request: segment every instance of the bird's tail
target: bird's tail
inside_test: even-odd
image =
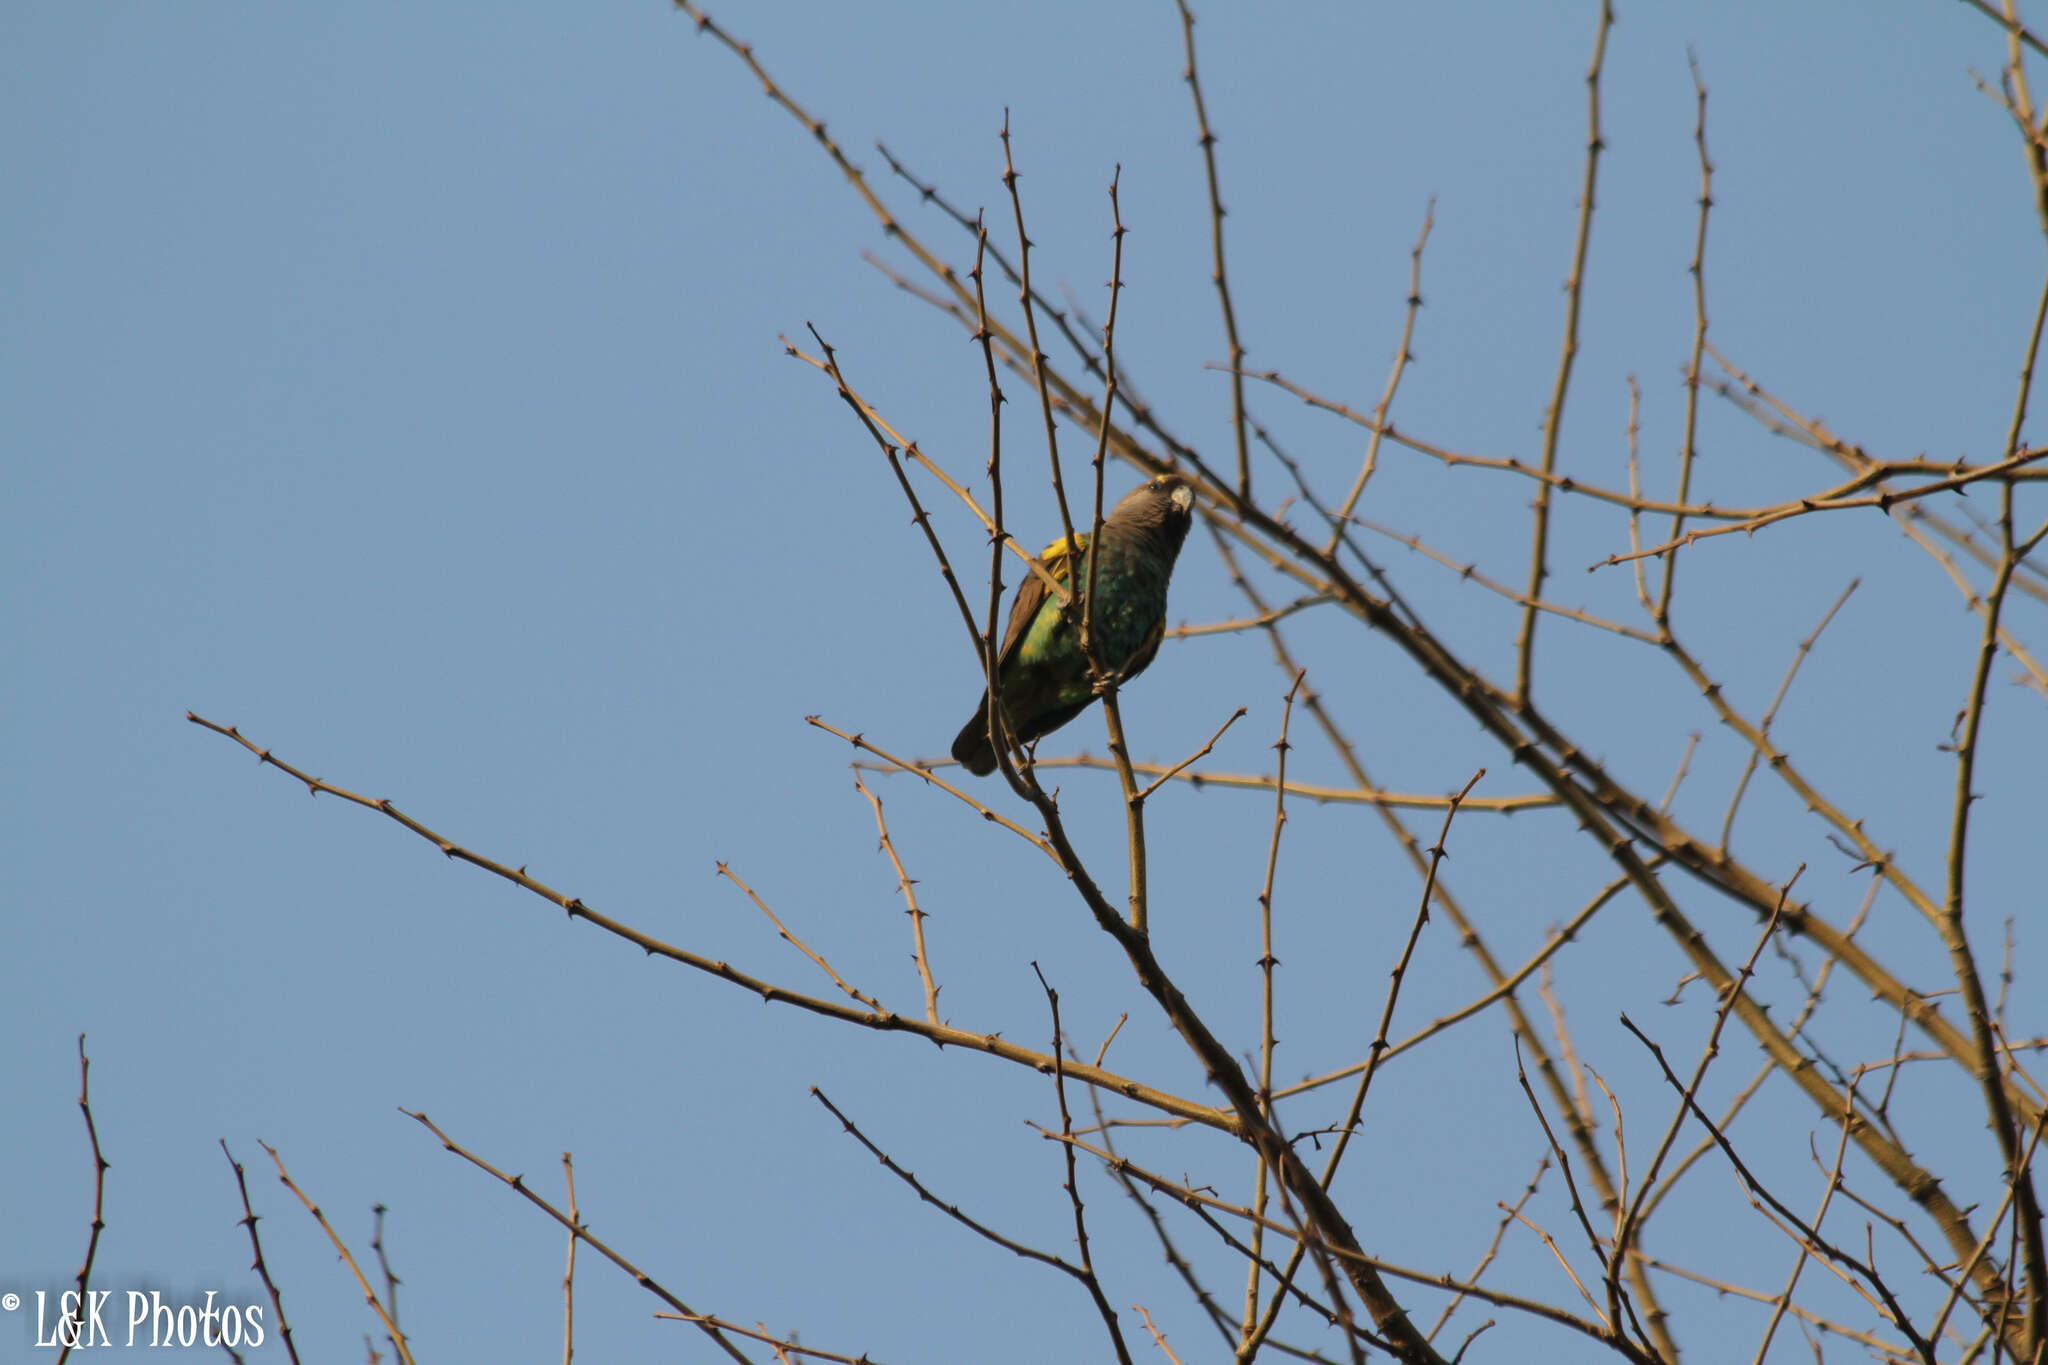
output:
[[[995,771],[998,760],[989,738],[988,698],[985,694],[973,718],[961,730],[952,745],[951,756],[975,776],[986,776]]]

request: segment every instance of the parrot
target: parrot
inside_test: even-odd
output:
[[[1193,487],[1184,476],[1167,472],[1136,486],[1106,513],[1094,543],[1085,531],[1054,542],[1038,557],[1053,579],[1070,590],[1071,601],[1064,605],[1036,572],[1027,575],[1017,590],[998,657],[999,689],[1011,739],[1027,745],[1072,720],[1096,698],[1080,636],[1092,558],[1097,560],[1094,587],[1097,599],[1091,623],[1098,658],[1124,683],[1140,674],[1155,657],[1165,629],[1168,583],[1193,517]],[[972,774],[985,777],[998,767],[989,732],[988,692],[952,744],[951,755]]]

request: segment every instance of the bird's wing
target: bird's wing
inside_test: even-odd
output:
[[[1122,666],[1123,677],[1127,681],[1145,670],[1154,659],[1163,640],[1165,625],[1164,615],[1154,622],[1140,646]]]
[[[1010,660],[1048,596],[1046,581],[1036,573],[1027,571],[1015,598],[998,658],[998,667]],[[1063,584],[1067,582],[1072,543],[1063,537],[1049,545],[1038,557],[1050,575]],[[1084,550],[1089,537],[1078,532],[1074,538]]]

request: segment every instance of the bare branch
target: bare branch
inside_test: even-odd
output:
[[[281,1294],[270,1274],[256,1227],[259,1217],[253,1211],[248,1195],[244,1168],[221,1138],[220,1145],[234,1172],[244,1212],[240,1225],[247,1229],[251,1243],[253,1256],[252,1266],[262,1281],[276,1317],[279,1333],[284,1343],[288,1359],[297,1365],[299,1361],[290,1328],[281,1303]]]
[[[1546,477],[1554,474],[1566,400],[1577,352],[1582,293],[1594,207],[1598,164],[1603,145],[1600,120],[1600,83],[1608,36],[1614,18],[1610,0],[1601,0],[1592,54],[1585,79],[1587,90],[1587,135],[1584,177],[1578,204],[1578,218],[1570,270],[1566,282],[1567,307],[1556,375],[1544,422],[1540,470]],[[1524,595],[1532,604],[1524,607],[1515,647],[1517,657],[1515,695],[1518,701],[1527,702],[1532,694],[1534,639],[1537,613],[1533,603],[1542,600],[1550,525],[1551,483],[1540,482],[1533,507],[1533,529],[1528,586]]]
[[[713,1321],[700,1315],[647,1274],[592,1234],[579,1218],[562,1212],[526,1184],[520,1174],[508,1174],[457,1143],[424,1113],[402,1108],[398,1110],[431,1132],[445,1149],[504,1184],[556,1222],[574,1238],[580,1240],[632,1278],[635,1282],[687,1319],[694,1322],[730,1358],[745,1365],[749,1358],[737,1349]]]
[[[414,1365],[407,1338],[399,1329],[387,1306],[382,1302],[346,1245],[335,1231],[320,1209],[290,1177],[277,1151],[268,1144],[258,1142],[272,1158],[280,1180],[300,1201],[333,1245],[338,1255],[351,1271],[369,1306],[382,1324],[398,1360],[404,1365]]]
[[[57,1360],[59,1365],[67,1360],[75,1346],[88,1345],[85,1313],[89,1298],[90,1277],[104,1223],[104,1176],[110,1165],[103,1155],[90,1105],[89,1086],[89,1059],[85,1050],[85,1033],[80,1033],[77,1044],[80,1084],[78,1103],[87,1130],[94,1167],[94,1197],[88,1244],[81,1266],[75,1278],[77,1301],[73,1311],[60,1319],[56,1331],[61,1347]]]

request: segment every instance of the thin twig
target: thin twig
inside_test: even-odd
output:
[[[2007,29],[2014,38],[2043,55],[2048,55],[2048,46],[2044,46],[2043,40],[2009,14],[2002,14],[1984,0],[1961,0],[1966,4]]]
[[[85,1033],[80,1033],[77,1044],[80,1084],[78,1103],[87,1130],[94,1167],[94,1197],[87,1249],[76,1277],[77,1299],[73,1312],[59,1320],[56,1328],[58,1341],[63,1345],[56,1362],[62,1365],[75,1346],[88,1346],[85,1314],[90,1301],[89,1281],[101,1234],[104,1229],[104,1194],[105,1174],[111,1165],[103,1156],[89,1100],[89,1059],[85,1050]]]
[[[779,936],[796,948],[827,974],[834,983],[850,997],[877,1013],[885,1012],[876,998],[859,990],[843,979],[830,963],[787,928],[752,887],[742,880],[723,861],[715,862],[715,874],[732,882],[756,905],[775,927]]]
[[[1521,1056],[1520,1039],[1516,1038],[1517,1081],[1538,1121],[1547,1143],[1565,1179],[1571,1208],[1596,1256],[1601,1256],[1600,1239],[1594,1230],[1573,1174],[1569,1155],[1558,1140],[1527,1078]],[[1597,1313],[1601,1312],[1551,1236],[1523,1214],[1516,1214],[1517,1219],[1536,1232],[1549,1248],[1588,1304]],[[1602,1315],[1603,1337],[1613,1343],[1623,1342],[1619,1322],[1610,1315]]]
[[[1595,198],[1599,157],[1604,145],[1600,125],[1600,83],[1608,35],[1613,22],[1612,0],[1602,0],[1592,53],[1585,79],[1587,90],[1587,136],[1585,164],[1570,271],[1566,281],[1566,314],[1555,379],[1544,422],[1540,470],[1545,476],[1554,475],[1566,400],[1577,350],[1580,310]],[[1547,557],[1551,504],[1551,483],[1540,483],[1534,503],[1529,580],[1525,595],[1533,603],[1542,599],[1544,581],[1548,574]],[[1517,655],[1515,697],[1525,704],[1532,694],[1534,642],[1537,612],[1533,604],[1524,607],[1515,646]]]
[[[1003,182],[1011,199],[1018,242],[1020,287],[1019,300],[1024,312],[1031,364],[1034,370],[1049,458],[1051,482],[1059,512],[1064,542],[1071,547],[1077,544],[1061,468],[1052,394],[1047,375],[1047,359],[1040,345],[1037,329],[1035,299],[1031,284],[1030,254],[1032,243],[1027,233],[1018,185],[1019,177],[1012,158],[1009,112],[1006,106],[1000,137],[1004,153]],[[1063,591],[1060,600],[1068,600]]]
[[[1141,771],[1149,775],[1157,773],[1156,778],[1137,797],[1140,802],[1147,800],[1165,783],[1179,776],[1185,770],[1212,751],[1215,744],[1233,724],[1247,714],[1247,708],[1239,706],[1199,749],[1181,762],[1170,767],[1155,765],[1129,765],[1132,771]]]
[[[400,1281],[391,1268],[383,1246],[383,1222],[387,1207],[380,1203],[373,1206],[373,1229],[370,1245],[377,1259],[385,1284],[384,1299],[392,1324],[398,1324],[400,1316],[397,1300],[397,1292]],[[397,1341],[391,1340],[395,1350]]]
[[[244,1167],[232,1154],[223,1139],[219,1140],[222,1151],[229,1161],[235,1176],[244,1212],[240,1225],[246,1228],[252,1245],[253,1260],[252,1265],[264,1285],[275,1314],[279,1333],[284,1343],[288,1359],[299,1365],[291,1330],[281,1304],[281,1293],[271,1277],[256,1228],[259,1216],[255,1214],[249,1200]]]
[[[1072,1212],[1079,1258],[1078,1270],[1080,1281],[1089,1294],[1121,1365],[1132,1365],[1118,1317],[1103,1291],[1093,1263],[1084,1205],[1078,1186],[1075,1150],[1070,1144],[1061,1143],[1065,1169],[1064,1187]],[[1065,1090],[1063,1030],[1060,1022],[1058,993],[1046,979],[1035,960],[1032,965],[1047,998],[1052,1022],[1051,1054],[1054,1059],[1053,1077],[1062,1135],[1073,1136],[1073,1126]]]
[[[855,786],[870,803],[876,821],[880,848],[886,853],[896,874],[900,891],[905,900],[913,934],[913,957],[923,986],[927,1020],[935,1025],[940,1022],[937,1007],[941,987],[936,983],[929,964],[924,925],[926,914],[919,905],[915,893],[915,881],[909,877],[895,849],[884,818],[882,803],[856,776]]]
[[[1428,852],[1428,862],[1418,909],[1402,952],[1390,974],[1390,981],[1377,1031],[1365,1062],[1359,1065],[1360,1078],[1343,1121],[1337,1126],[1330,1154],[1319,1179],[1320,1188],[1329,1190],[1351,1138],[1360,1129],[1364,1105],[1379,1064],[1388,1053],[1387,1033],[1406,972],[1422,927],[1428,922],[1430,905],[1436,893],[1439,867],[1447,854],[1446,841],[1450,825],[1465,797],[1486,773],[1482,767],[1450,801],[1435,845]],[[1254,1344],[1272,1329],[1282,1302],[1282,1295],[1276,1290],[1248,1341]],[[1299,1240],[1288,1262],[1286,1277],[1291,1280],[1307,1247]],[[1305,1084],[1289,1088],[1272,1097],[1296,1093],[1309,1087]],[[1300,687],[1303,673],[1297,672],[1289,697]]]
[[[1453,1276],[1406,1267],[1335,1244],[1282,1221],[1266,1218],[1267,1230],[1292,1238],[1305,1237],[1311,1244],[1341,1262],[1365,1266],[1391,1278],[1464,1294],[1501,1307],[1511,1308],[1599,1340],[1635,1365],[1657,1365],[1657,1360],[1630,1341],[1610,1337],[1600,1325],[1546,1303],[1458,1279]],[[1108,1152],[1078,1136],[1066,1137],[1042,1128],[1037,1131],[1050,1140],[1070,1142],[1152,1188],[1169,1195],[1190,1208],[1214,1209],[1245,1221],[1253,1217],[1250,1208],[1232,1204],[1207,1191],[1168,1178]]]
[[[564,1307],[563,1312],[563,1342],[562,1365],[571,1365],[574,1353],[574,1275],[578,1238],[573,1228],[581,1224],[574,1183],[574,1176],[571,1152],[563,1151],[562,1158],[568,1218],[573,1226],[568,1238],[565,1270],[562,1282]]]
[[[866,738],[864,733],[844,731],[814,715],[804,717],[805,723],[846,741],[858,751],[874,754],[888,764],[890,770],[914,776],[946,792],[971,808],[984,820],[1007,829],[1056,862],[1058,856],[1046,840],[934,773],[929,762],[913,762],[878,747]]]
[[[1574,475],[1543,471],[1539,465],[1514,457],[1492,457],[1457,451],[1412,435],[1389,423],[1377,429],[1370,415],[1316,393],[1270,369],[1246,374],[1301,399],[1305,404],[1371,430],[1382,429],[1387,439],[1449,467],[1508,472],[1552,489],[1646,514],[1667,514],[1730,523],[1713,531],[1750,530],[1770,521],[1812,512],[1869,506],[1922,516],[1914,501],[1989,480],[2048,481],[2048,447],[2030,447],[2009,459],[1980,464],[1919,458],[1881,462],[1824,434],[1800,439],[1837,457],[1851,472],[1851,477],[1817,492],[1771,505],[1718,506],[1712,503],[1681,503],[1588,482]],[[1935,482],[1855,500],[1851,495],[1903,475],[1933,475]],[[1727,386],[1704,380],[1709,388],[1730,398],[1737,396]],[[1708,342],[1705,353],[1735,373]],[[1632,556],[1617,556],[1594,567],[1627,562]],[[2035,595],[2048,600],[2048,588],[2030,585]],[[1760,393],[1753,381],[1740,379],[1745,389]],[[1319,557],[1314,547],[1307,547],[1309,557]],[[1663,553],[1667,545],[1643,553]]]
[[[1258,628],[1271,622],[1283,619],[1318,605],[1328,604],[1333,600],[1324,593],[1309,593],[1259,616],[1233,619],[1194,625],[1184,624],[1166,629],[1163,633],[1163,639],[1177,639],[1238,633]]]
[[[276,1167],[280,1181],[297,1197],[329,1239],[340,1257],[354,1276],[368,1304],[383,1326],[398,1359],[404,1365],[414,1365],[407,1337],[398,1328],[396,1321],[371,1285],[346,1245],[333,1228],[320,1209],[290,1177],[276,1149],[259,1141],[259,1145],[270,1155]]]
[[[1491,982],[1499,986],[1507,976],[1488,948],[1474,921],[1439,878],[1433,899],[1451,921],[1460,942],[1474,957]],[[1511,990],[1501,998],[1512,1028],[1529,1050],[1552,1095],[1565,1104],[1568,1092],[1540,1038]],[[1358,788],[1370,790],[1375,788],[1353,745],[1340,730],[1319,697],[1310,689],[1303,700]],[[1420,879],[1428,877],[1430,860],[1420,840],[1410,831],[1401,815],[1384,803],[1375,803],[1376,811]],[[1606,1204],[1617,1198],[1600,1152],[1589,1133],[1573,1131],[1589,1175]],[[1676,1354],[1661,1326],[1664,1316],[1641,1265],[1631,1262],[1631,1275],[1664,1355]],[[1255,610],[1265,609],[1261,596],[1242,571],[1221,530],[1211,522],[1218,551],[1231,578]],[[1290,676],[1298,666],[1278,626],[1266,627],[1277,664]],[[1552,785],[1561,797],[1568,788]],[[1269,1315],[1278,1310],[1269,1304]]]
[[[1654,1257],[1642,1256],[1645,1265],[1664,1274],[1710,1288],[1719,1294],[1730,1295],[1761,1304],[1772,1304],[1775,1300],[1774,1294],[1716,1278]],[[1893,1345],[1870,1333],[1863,1332],[1823,1317],[1806,1307],[1795,1303],[1788,1308],[1794,1316],[1820,1330],[1869,1347],[1891,1359],[1899,1358],[1899,1353]]]
[[[1964,1297],[1964,1290],[1977,1263],[1986,1255],[2013,1203],[2020,1182],[2008,1179],[2006,1191],[1976,1249],[1959,1270],[1929,1332],[1930,1339],[1939,1339],[1949,1316],[1957,1302]],[[2048,1126],[2048,1118],[2033,1126],[2021,1164],[2022,1171],[2030,1167],[2035,1150]],[[2009,1264],[2015,1259],[2008,1256]],[[2013,1235],[2019,1235],[2016,1227]]]
[[[1688,268],[1692,283],[1694,314],[1693,339],[1686,372],[1686,405],[1675,502],[1688,502],[1696,456],[1701,366],[1708,328],[1704,267],[1708,223],[1712,202],[1712,165],[1706,142],[1707,94],[1696,53],[1688,48],[1688,64],[1695,94],[1696,116],[1694,135],[1700,172],[1697,224],[1693,256]],[[1677,552],[1665,556],[1659,598],[1652,616],[1661,627],[1668,627],[1676,574]],[[1683,514],[1673,514],[1666,539],[1674,539],[1683,533]]]
[[[749,1359],[731,1343],[713,1321],[703,1318],[645,1272],[593,1235],[580,1219],[567,1214],[536,1193],[519,1174],[508,1174],[455,1141],[423,1112],[399,1107],[399,1112],[419,1123],[436,1137],[445,1149],[504,1184],[557,1223],[574,1238],[579,1239],[635,1280],[641,1287],[699,1326],[731,1359],[749,1365]]]
[[[1165,1335],[1156,1325],[1148,1311],[1142,1305],[1132,1304],[1133,1310],[1139,1312],[1146,1328],[1157,1347],[1173,1365],[1183,1365],[1179,1358],[1168,1345]]]
[[[1693,1108],[1706,1072],[1719,1051],[1719,1038],[1738,997],[1752,975],[1763,948],[1777,932],[1786,898],[1804,867],[1803,863],[1781,890],[1779,908],[1767,922],[1731,988],[1723,992],[1692,1077],[1681,1092],[1679,1102],[1645,1172],[1637,1194],[1618,1225],[1615,1240],[1615,1260],[1628,1252],[1635,1231],[1643,1221],[1645,1204],[1688,1113]],[[1845,1131],[1852,1124],[1844,1122]]]
[[[1551,1235],[1525,1213],[1512,1208],[1504,1202],[1497,1202],[1497,1207],[1514,1220],[1534,1232],[1580,1294],[1587,1305],[1597,1315],[1601,1314],[1601,1310]],[[1603,1317],[1602,1326],[1610,1333],[1616,1330],[1614,1324]]]
[[[1226,1346],[1235,1346],[1239,1335],[1229,1315],[1216,1301],[1215,1297],[1201,1281],[1191,1261],[1179,1250],[1158,1209],[1134,1180],[1113,1165],[1116,1153],[1108,1122],[1102,1110],[1099,1091],[1091,1089],[1088,1093],[1095,1120],[1095,1131],[1100,1134],[1105,1150],[1111,1154],[1110,1175],[1146,1218],[1168,1264],[1176,1273]]]
[[[2044,1247],[2041,1211],[2029,1169],[2020,1159],[2020,1133],[1998,1058],[1989,1005],[1965,929],[1965,866],[1971,809],[1978,795],[1971,789],[1981,737],[1988,682],[1998,648],[1997,627],[2014,568],[2026,551],[2014,543],[2013,490],[2009,483],[2002,490],[2000,526],[2003,554],[1987,596],[1974,670],[1957,743],[1955,789],[1947,862],[1947,888],[1937,925],[1963,999],[1978,1054],[1973,1069],[1985,1099],[1988,1115],[2016,1201],[2016,1220],[2027,1271],[2027,1307],[2021,1351],[2037,1351],[2048,1338],[2048,1247]],[[2028,375],[2022,378],[2023,393],[2042,334],[2038,315],[2028,354]],[[2044,287],[2043,310],[2048,313],[2048,287]]]
[[[1708,1130],[1761,1210],[1766,1204],[1789,1227],[1789,1231],[1834,1264],[1859,1277],[1883,1300],[1884,1311],[1898,1330],[1906,1336],[1925,1365],[1936,1365],[1932,1347],[1917,1331],[1875,1268],[1826,1240],[1760,1184],[1728,1140],[1668,1066],[1661,1048],[1644,1034],[1625,1013],[1620,1022],[1651,1051],[1667,1081],[1682,1097],[1692,1116]]]
[[[1195,17],[1186,0],[1177,0],[1183,35],[1185,56],[1184,78],[1190,89],[1198,128],[1198,142],[1203,156],[1210,213],[1212,257],[1212,282],[1217,290],[1230,358],[1232,393],[1232,427],[1237,467],[1236,493],[1240,502],[1249,503],[1252,495],[1246,418],[1241,370],[1246,352],[1239,339],[1233,303],[1227,276],[1224,242],[1224,216],[1215,151],[1217,139],[1210,126],[1198,72],[1194,40]]]
[[[684,1322],[767,1344],[775,1351],[778,1359],[787,1362],[789,1353],[845,1365],[884,1365],[865,1351],[857,1357],[802,1345],[793,1338],[778,1337],[759,1327],[752,1329],[712,1315],[704,1314],[656,1312],[655,1318]]]
[[[1434,195],[1427,203],[1421,228],[1410,254],[1409,286],[1400,338],[1384,390],[1372,413],[1373,424],[1362,466],[1336,515],[1340,521],[1349,520],[1376,468],[1381,443],[1388,424],[1391,405],[1407,366],[1414,358],[1411,347],[1416,318],[1423,303],[1420,283],[1422,256],[1433,225]],[[1334,553],[1341,537],[1334,530],[1330,540],[1323,548],[1326,555]]]
[[[1138,790],[1120,708],[1121,661],[1114,668],[1102,656],[1093,630],[1096,579],[1101,556],[1094,551],[1100,545],[1104,512],[1104,474],[1118,381],[1114,344],[1120,294],[1123,241],[1126,230],[1121,220],[1118,193],[1120,166],[1108,189],[1113,221],[1113,248],[1110,299],[1103,330],[1105,385],[1091,465],[1094,495],[1081,626],[1080,643],[1095,689],[1101,699],[1109,749],[1114,761],[1125,805],[1126,819],[1129,923],[1136,933],[1148,932],[1148,850],[1144,820],[1144,798]]]
[[[1526,1204],[1538,1191],[1542,1177],[1550,1167],[1552,1157],[1546,1152],[1527,1185],[1512,1206],[1506,1206],[1506,1211],[1497,1224],[1492,1237],[1473,1270],[1464,1278],[1471,1283],[1477,1283],[1495,1258],[1506,1231]],[[1428,1332],[1429,1337],[1434,1340],[1467,1296],[1461,1292],[1448,1302]]]
[[[1088,1274],[1084,1269],[1053,1253],[1043,1251],[1011,1239],[964,1213],[957,1205],[940,1199],[913,1173],[898,1164],[873,1142],[829,1098],[818,1086],[812,1086],[809,1093],[842,1124],[843,1129],[882,1164],[888,1171],[913,1189],[920,1199],[984,1239],[1018,1257],[1049,1266],[1086,1283]]]
[[[1259,894],[1261,950],[1257,963],[1261,981],[1260,1010],[1259,1093],[1261,1108],[1268,1122],[1273,1121],[1273,1065],[1278,1041],[1274,1026],[1276,957],[1273,930],[1273,898],[1282,834],[1287,819],[1285,806],[1287,757],[1290,751],[1289,733],[1294,705],[1306,671],[1297,672],[1283,699],[1283,712],[1276,746],[1275,806],[1263,881]],[[1257,1328],[1264,1229],[1254,1222],[1251,1235],[1252,1255],[1249,1259],[1241,1327],[1248,1342]],[[1262,1155],[1256,1157],[1252,1208],[1262,1215],[1268,1203],[1270,1170]]]
[[[939,1044],[990,1055],[1043,1073],[1050,1069],[1052,1059],[993,1034],[978,1033],[886,1011],[877,1012],[795,992],[738,970],[725,961],[712,959],[645,934],[529,876],[525,871],[499,863],[454,842],[406,814],[388,800],[365,797],[315,778],[248,740],[238,730],[188,713],[190,721],[231,739],[317,794],[327,794],[382,814],[436,847],[446,857],[466,862],[526,890],[563,910],[571,919],[584,921],[644,951],[723,980],[770,1001],[879,1031],[911,1033]],[[1239,1127],[1232,1115],[1094,1067],[1073,1064],[1068,1074],[1091,1085],[1103,1086],[1141,1104],[1236,1135]],[[861,748],[895,762],[894,756],[863,742]],[[905,770],[915,772],[940,785],[930,774],[902,763]],[[860,737],[832,731],[853,742]]]
[[[1455,793],[1400,792],[1332,786],[1290,780],[1284,785],[1287,796],[1326,805],[1358,805],[1424,811],[1444,811]],[[1194,786],[1265,792],[1275,791],[1275,779],[1271,773],[1227,773],[1210,770],[1190,771],[1162,764],[1136,762],[1132,766],[1135,773]],[[1536,792],[1492,797],[1471,796],[1460,807],[1465,813],[1488,812],[1503,814],[1554,808],[1560,804],[1554,795]],[[1036,758],[1035,766],[1042,769],[1071,768],[1112,771],[1113,761],[1084,751],[1078,755]],[[1156,780],[1144,795],[1161,784]],[[1190,762],[1203,756],[1199,751]]]
[[[1364,1067],[1322,1177],[1324,1187],[1329,1188],[1351,1135],[1358,1130],[1369,1091],[1381,1062],[1390,1050],[1388,1035],[1402,987],[1422,930],[1428,923],[1442,861],[1448,856],[1447,835],[1464,799],[1486,774],[1485,767],[1475,771],[1448,806],[1435,843],[1427,850],[1429,864],[1408,936],[1391,971],[1381,1013]]]
[[[1584,609],[1566,606],[1556,602],[1532,599],[1480,571],[1475,562],[1461,563],[1424,542],[1419,534],[1403,532],[1375,522],[1354,518],[1355,524],[1407,547],[1456,572],[1461,579],[1475,584],[1520,606],[1551,614],[1644,643],[1656,644],[1659,638],[1652,632],[1599,617]]]
[[[1821,634],[1860,585],[1860,578],[1852,578],[1846,588],[1824,614],[1813,630],[1801,640],[1773,699],[1760,718],[1757,729],[1760,735],[1766,736],[1800,668]],[[1723,818],[1719,846],[1723,853],[1728,849],[1734,820],[1743,796],[1759,760],[1759,750],[1752,746]]]
[[[1847,490],[1878,484],[1891,466],[1875,465],[1842,485],[1815,496],[1801,497],[1743,518],[1690,531],[1659,544],[1609,556],[1588,566],[1588,572],[1648,557],[1663,556],[1699,540],[1735,533],[1748,534],[1793,518],[1814,513],[1874,507],[1887,512],[1900,504],[1938,494],[1959,491],[1978,483],[2007,480],[2033,466],[2038,466],[2048,451],[2028,447],[1990,465],[1970,466],[1907,488],[1882,487],[1875,493],[1855,493]]]
[[[979,641],[979,662],[984,674],[990,746],[1008,782],[1014,779],[1008,768],[1011,732],[1002,695],[1000,613],[1003,592],[1004,492],[1001,457],[1003,393],[995,365],[986,302],[984,259],[991,249],[980,211],[973,222],[976,238],[976,256],[970,276],[973,282],[976,322],[971,338],[982,350],[987,379],[990,405],[989,457],[986,465],[991,491],[990,563],[986,604],[986,626]]]

